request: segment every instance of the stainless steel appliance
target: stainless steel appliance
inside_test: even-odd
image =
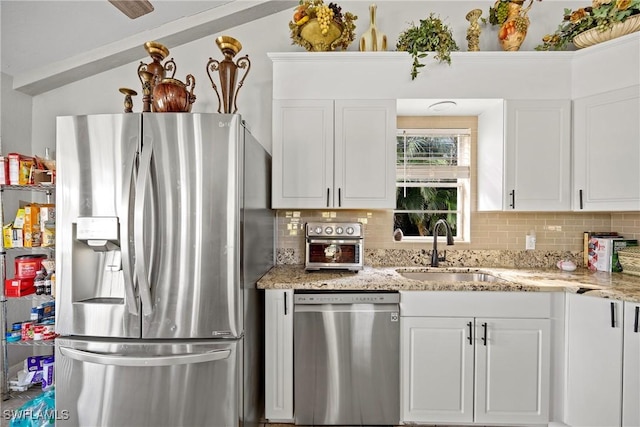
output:
[[[56,407],[68,411],[68,419],[56,421],[58,426],[216,426],[257,425],[263,412],[262,379],[262,296],[254,284],[274,263],[274,213],[270,208],[270,156],[244,127],[240,116],[227,114],[131,113],[127,114],[58,117],[57,122],[57,308],[56,331],[64,336],[56,341]]]
[[[294,293],[294,383],[295,423],[302,425],[398,425],[400,421],[399,383],[400,379],[399,348],[400,342],[399,293],[361,292],[354,293],[324,292],[320,293]]]
[[[311,222],[305,224],[305,235],[306,241],[305,254],[305,270],[336,269],[343,269],[357,271],[363,268],[364,242],[364,236],[362,224],[358,222]]]

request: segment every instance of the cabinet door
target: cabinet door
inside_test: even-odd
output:
[[[640,85],[574,100],[574,210],[601,211],[640,210],[640,143],[640,120]]]
[[[265,417],[270,421],[276,421],[293,422],[293,290],[265,290]]]
[[[640,303],[624,302],[624,325],[623,388],[622,394],[623,398],[622,427],[635,427],[640,426],[640,316]]]
[[[334,113],[332,100],[275,100],[273,105],[272,196],[272,208],[324,208],[333,206],[333,149]]]
[[[570,191],[571,187],[570,179],[571,116],[571,100],[529,100],[525,101],[507,101],[505,156],[506,166],[505,173],[504,210],[535,211],[568,211],[571,207]]]
[[[550,321],[546,319],[513,319],[477,318],[475,322],[476,334],[476,359],[475,422],[483,423],[547,424],[548,420],[550,356]]]
[[[335,104],[335,179],[334,206],[344,208],[395,208],[396,192],[396,100],[337,100]]]
[[[471,338],[473,318],[449,318],[403,317],[401,327],[401,386],[402,422],[430,422],[473,422],[473,342]]]
[[[622,302],[583,295],[567,294],[567,383],[565,415],[565,423],[574,427],[587,426],[619,426],[621,422],[622,364],[622,350],[623,336],[621,324]]]

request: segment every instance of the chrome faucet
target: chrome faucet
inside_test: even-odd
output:
[[[433,234],[434,238],[433,243],[433,247],[431,257],[431,267],[438,267],[440,261],[446,261],[446,251],[441,258],[438,256],[437,247],[438,233],[439,225],[444,224],[446,231],[447,245],[453,245],[454,243],[452,232],[450,226],[446,220],[440,218],[435,224],[433,230]]]

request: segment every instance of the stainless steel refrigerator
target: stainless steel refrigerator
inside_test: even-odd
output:
[[[257,425],[263,413],[262,373],[263,347],[263,314],[262,292],[256,289],[256,282],[274,263],[274,212],[270,208],[271,157],[246,129],[239,114],[133,113],[57,117],[56,266],[57,291],[56,329],[63,336],[56,340],[55,364],[56,406],[59,426],[123,426],[217,427]]]

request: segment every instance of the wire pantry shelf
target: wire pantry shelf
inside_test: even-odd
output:
[[[37,294],[33,293],[28,295],[18,297],[8,296],[3,296],[5,297],[0,296],[0,302],[13,301],[21,300],[42,301],[49,301],[55,299],[53,295],[47,294]]]
[[[25,340],[15,341],[13,342],[7,341],[8,346],[9,345],[28,346],[38,346],[45,347],[54,346],[55,344],[55,339],[48,339],[46,340]]]
[[[0,190],[9,189],[15,190],[36,191],[51,192],[55,189],[55,185],[49,184],[41,184],[19,185],[12,185],[4,184],[0,186]]]

